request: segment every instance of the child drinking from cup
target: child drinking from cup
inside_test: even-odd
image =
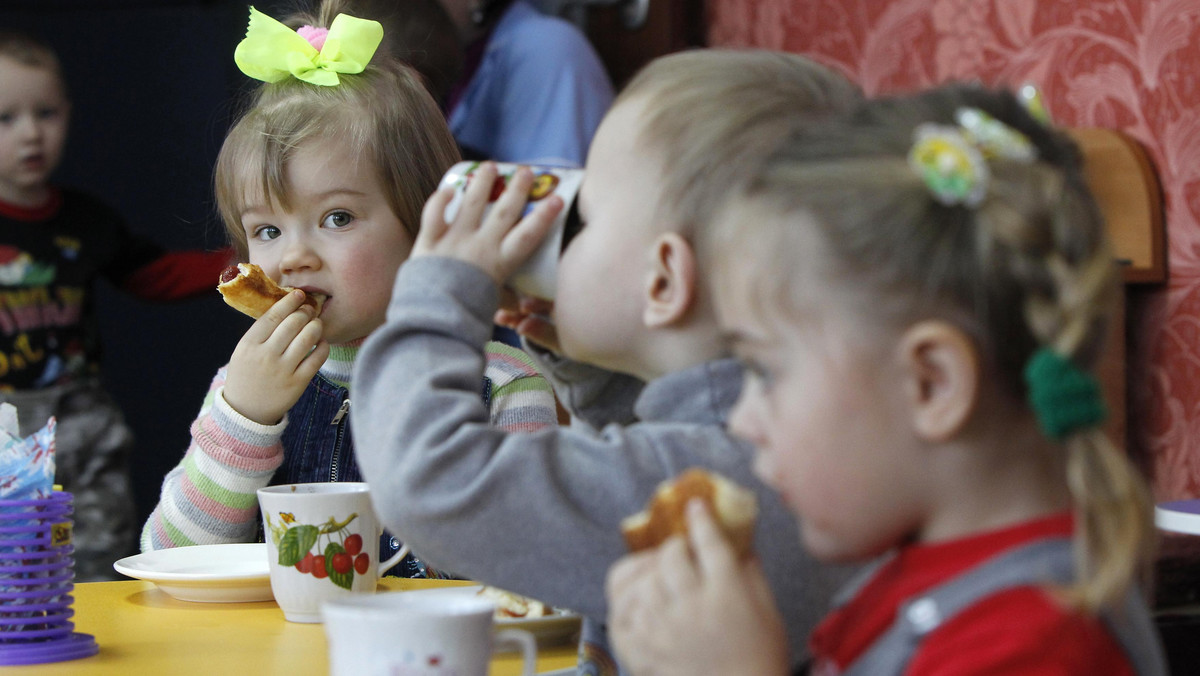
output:
[[[806,548],[823,561],[855,561],[888,554],[864,579],[849,588],[812,636],[813,674],[1164,674],[1163,659],[1137,582],[1150,558],[1153,532],[1146,489],[1129,462],[1099,428],[1105,409],[1093,374],[1118,280],[1097,208],[1084,186],[1076,150],[1064,136],[1035,120],[1010,94],[952,86],[908,98],[867,103],[855,115],[795,134],[730,198],[700,249],[716,269],[716,311],[747,374],[729,429],[757,446],[756,472],[797,512]],[[786,674],[777,616],[756,572],[737,564],[701,504],[689,510],[692,535],[614,565],[608,583],[614,645],[634,674],[733,673]],[[733,629],[712,619],[721,613],[738,619]]]
[[[135,438],[122,413],[100,382],[101,350],[94,288],[102,278],[129,294],[148,301],[177,301],[212,293],[214,276],[229,262],[229,251],[169,251],[131,232],[121,216],[97,198],[52,181],[66,145],[71,106],[57,55],[49,45],[29,35],[0,29],[0,233],[0,400],[17,406],[23,437],[43,427],[51,416],[56,417],[56,481],[74,497],[74,579],[88,581],[114,579],[113,562],[132,553],[136,545],[137,523],[129,466]]]
[[[754,487],[760,506],[756,548],[769,583],[787,602],[783,614],[796,659],[832,591],[848,572],[818,564],[803,552],[793,518],[777,496],[752,476],[750,447],[730,436],[723,427],[742,378],[723,341],[712,309],[708,273],[695,259],[692,243],[712,207],[751,160],[769,152],[791,127],[849,107],[859,94],[846,79],[800,56],[758,51],[696,50],[657,59],[631,81],[599,127],[575,203],[583,227],[567,244],[558,265],[553,332],[539,331],[548,349],[534,350],[573,416],[571,426],[516,435],[484,425],[485,413],[473,391],[501,289],[537,245],[562,202],[557,196],[543,200],[518,223],[533,176],[519,171],[496,203],[484,214],[497,169],[488,163],[479,169],[451,223],[444,216],[453,192],[439,191],[427,204],[413,256],[399,271],[386,324],[368,339],[355,372],[361,395],[352,414],[360,436],[359,456],[379,517],[436,566],[585,615],[581,660],[584,674],[617,674],[604,637],[604,574],[626,550],[619,523],[642,508],[661,481],[692,465],[701,465]]]
[[[300,289],[281,300],[252,325],[214,379],[192,431],[192,442],[180,465],[165,476],[160,501],[143,529],[143,550],[187,545],[250,541],[257,535],[256,489],[271,484],[359,480],[349,417],[352,366],[364,338],[382,324],[396,271],[411,250],[425,198],[434,191],[443,172],[457,160],[456,146],[437,107],[412,69],[374,52],[383,34],[378,23],[338,13],[342,3],[330,0],[297,32],[252,9],[247,37],[234,55],[242,72],[266,82],[255,93],[248,109],[230,131],[219,154],[215,178],[218,207],[240,258],[260,266],[273,281]],[[483,374],[473,384],[491,422],[509,430],[529,430],[557,423],[552,390],[522,351],[490,342],[482,358]],[[430,574],[421,562],[407,558],[403,576]],[[386,534],[379,557],[388,558],[400,545]],[[306,294],[325,298],[320,313],[302,302]]]

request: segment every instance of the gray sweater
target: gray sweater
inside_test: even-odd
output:
[[[850,570],[819,565],[802,550],[797,524],[778,496],[752,475],[752,449],[727,434],[723,426],[740,389],[741,373],[732,359],[709,362],[646,384],[588,366],[540,355],[558,394],[575,416],[572,426],[515,434],[491,427],[477,391],[498,298],[496,286],[477,268],[452,259],[426,257],[406,261],[398,274],[385,325],[374,332],[361,349],[354,375],[357,391],[352,415],[359,463],[382,521],[423,560],[445,570],[579,612],[592,622],[603,622],[607,611],[603,580],[610,565],[627,551],[618,527],[621,519],[642,509],[658,484],[695,465],[712,469],[756,490],[761,510],[755,537],[758,553],[787,623],[794,655],[807,656],[807,637]]]

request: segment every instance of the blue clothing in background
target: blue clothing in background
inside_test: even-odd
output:
[[[613,99],[613,88],[604,67],[585,36],[574,25],[562,19],[543,14],[522,0],[516,1],[506,10],[491,34],[478,68],[449,114],[448,124],[459,145],[479,156],[500,161],[559,164],[582,167],[592,136]]]

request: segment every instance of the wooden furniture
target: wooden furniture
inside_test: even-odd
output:
[[[1127,286],[1165,282],[1168,274],[1161,188],[1153,165],[1144,149],[1129,135],[1117,130],[1097,128],[1076,128],[1066,130],[1083,153],[1085,179],[1103,214],[1116,261],[1121,266],[1123,279]],[[1100,365],[1099,374],[1110,410],[1106,429],[1114,442],[1137,453],[1132,447],[1127,418],[1128,382],[1126,294],[1120,295],[1111,325],[1106,354]]]
[[[327,644],[322,625],[289,623],[273,601],[244,603],[201,603],[178,601],[158,589],[152,582],[132,581],[82,583],[74,587],[75,631],[93,635],[100,649],[99,654],[77,660],[8,668],[4,672],[26,676],[110,674],[170,674],[174,676],[226,674],[253,674],[257,676],[294,676],[328,674]],[[575,666],[578,652],[573,643],[539,647],[538,673]],[[409,590],[469,583],[443,581],[384,578],[380,590]],[[490,676],[513,676],[520,673],[521,661],[516,654],[500,655],[493,660]]]

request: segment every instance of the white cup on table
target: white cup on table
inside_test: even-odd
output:
[[[330,673],[335,676],[487,676],[492,656],[498,648],[512,646],[522,652],[523,676],[535,676],[537,650],[534,635],[519,629],[493,630],[494,603],[486,599],[470,595],[431,594],[418,592],[386,592],[374,595],[345,597],[326,602],[321,608],[329,647]]]
[[[379,562],[379,541],[383,529],[372,508],[368,485],[361,482],[288,484],[258,489],[257,494],[263,518],[272,592],[287,621],[306,623],[321,623],[320,605],[326,601],[358,593],[376,592],[379,577],[402,560],[409,550],[407,545],[385,562]]]

